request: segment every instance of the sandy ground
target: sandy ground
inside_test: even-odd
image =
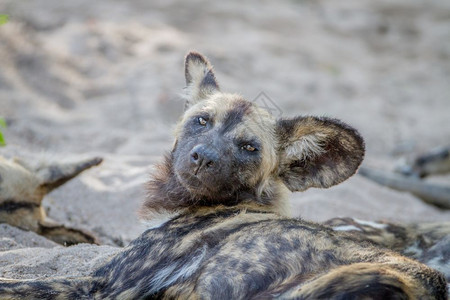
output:
[[[24,232],[5,225],[0,225],[0,277],[31,278],[59,275],[64,276],[85,274],[143,231],[135,213],[145,195],[144,184],[152,170],[152,166],[171,146],[173,125],[182,111],[183,59],[188,50],[195,49],[207,55],[214,65],[223,90],[240,93],[248,99],[261,102],[261,91],[282,117],[304,114],[326,115],[339,118],[358,128],[367,141],[366,165],[390,170],[401,159],[450,142],[450,2],[409,0],[277,1],[142,1],[68,1],[46,0],[26,1],[0,0],[0,13],[8,13],[12,21],[0,27],[0,116],[5,117],[9,125],[5,135],[8,145],[0,149],[0,154],[7,157],[20,156],[30,161],[102,156],[105,162],[46,196],[44,203],[50,217],[64,224],[89,230],[97,234],[104,246],[79,245],[68,248],[57,246],[32,233]],[[392,191],[356,175],[342,185],[326,190],[313,190],[292,195],[293,215],[319,221],[338,216],[349,216],[363,219],[414,222],[450,220],[450,213],[428,206],[409,194]]]

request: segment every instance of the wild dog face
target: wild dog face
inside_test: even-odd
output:
[[[206,100],[192,106],[185,113],[178,129],[178,139],[173,151],[175,173],[181,184],[187,188],[191,194],[201,197],[220,199],[233,197],[237,192],[246,192],[252,194],[254,189],[262,185],[276,167],[277,156],[273,142],[275,137],[274,122],[267,113],[241,97],[237,95],[217,93]]]
[[[364,156],[364,142],[356,130],[335,119],[312,117],[300,117],[276,120],[265,110],[239,95],[221,92],[211,65],[201,54],[192,52],[187,55],[185,62],[185,72],[187,95],[186,109],[176,129],[176,141],[169,158],[150,184],[150,197],[144,207],[154,210],[162,208],[166,210],[191,206],[195,204],[208,205],[222,204],[231,205],[244,201],[253,200],[262,205],[274,204],[284,199],[283,190],[301,191],[311,187],[326,188],[341,182],[355,173]]]

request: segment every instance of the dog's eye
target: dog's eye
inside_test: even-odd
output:
[[[245,150],[251,152],[253,152],[257,150],[256,148],[249,144],[247,144],[241,147],[244,151]]]
[[[203,126],[206,126],[207,122],[207,120],[202,117],[199,117],[198,120],[199,124]]]

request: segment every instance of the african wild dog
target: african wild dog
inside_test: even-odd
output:
[[[397,224],[381,221],[376,222],[347,218],[334,218],[323,223],[333,229],[333,230],[351,232],[355,240],[368,241],[385,248],[399,252],[404,255],[415,259],[443,273],[446,277],[447,282],[450,282],[450,222],[427,223],[417,224]]]
[[[288,191],[300,191],[312,187],[326,188],[341,182],[354,174],[363,159],[365,143],[356,130],[335,119],[309,117],[275,120],[264,110],[235,94],[221,93],[210,63],[201,55],[192,51],[186,58],[185,64],[188,98],[186,110],[177,128],[174,147],[149,184],[149,193],[141,212],[144,219],[161,219],[111,260],[88,277],[25,281],[3,280],[0,284],[0,298],[5,299],[41,298],[49,299],[84,298],[99,299],[149,299],[153,298],[234,299],[286,298],[293,299],[446,299],[446,283],[442,274],[416,261],[357,238],[353,235],[314,223],[286,216],[286,196]]]
[[[450,173],[450,146],[444,146],[435,148],[430,151],[415,158],[407,164],[398,166],[397,172],[402,173],[403,175],[423,178],[435,174],[441,174]]]
[[[53,163],[49,164],[44,162],[37,166],[33,167],[24,162],[17,159],[13,160],[8,160],[0,156],[0,223],[6,223],[27,230],[33,231],[63,245],[71,245],[79,243],[97,243],[96,237],[88,232],[77,229],[64,226],[55,222],[48,218],[42,204],[44,196],[56,188],[60,186],[76,176],[85,170],[101,163],[103,159],[99,158],[86,159],[78,162],[70,163]]]

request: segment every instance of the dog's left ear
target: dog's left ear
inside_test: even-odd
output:
[[[299,117],[292,119],[282,119],[277,122],[277,133],[280,144],[279,153],[280,157],[279,176],[291,191],[302,191],[311,187],[328,188],[345,180],[354,174],[363,160],[365,150],[363,139],[355,129],[335,119],[312,117]]]
[[[185,59],[185,68],[186,90],[187,97],[186,108],[187,108],[199,102],[208,98],[208,96],[220,91],[219,86],[214,74],[212,66],[208,60],[202,54],[195,52],[190,52]]]

